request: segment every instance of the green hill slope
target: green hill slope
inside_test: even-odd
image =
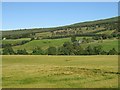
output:
[[[2,37],[5,38],[13,39],[13,38],[17,39],[15,38],[34,38],[32,37],[41,38],[46,38],[62,36],[79,35],[77,36],[83,35],[87,35],[87,36],[92,34],[93,35],[100,34],[104,34],[101,32],[108,31],[106,32],[111,32],[112,29],[112,33],[110,34],[114,33],[118,33],[117,32],[118,17],[114,17],[112,18],[106,19],[93,21],[85,22],[78,23],[70,25],[57,27],[51,28],[42,28],[26,29],[14,30],[6,31],[2,31]],[[98,33],[99,32],[101,33]]]

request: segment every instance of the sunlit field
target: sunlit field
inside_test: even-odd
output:
[[[3,79],[3,88],[117,88],[118,86],[118,74],[119,76],[118,69],[118,57],[117,55],[111,56],[104,55],[94,56],[54,56],[42,55],[44,56],[36,55],[3,55]]]

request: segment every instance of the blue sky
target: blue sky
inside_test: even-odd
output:
[[[39,2],[4,2],[2,5],[2,29],[5,30],[17,29],[28,28],[34,28],[51,27],[65,25],[67,25],[80,22],[96,20],[101,19],[107,18],[114,17],[118,15],[118,6],[117,2],[80,2],[59,2]]]

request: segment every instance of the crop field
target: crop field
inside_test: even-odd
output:
[[[3,88],[117,88],[118,86],[118,74],[119,76],[118,69],[118,56],[116,55],[111,56],[113,55],[106,56],[108,55],[90,56],[61,56],[35,55],[3,55],[2,58],[3,58],[2,62],[3,66],[2,65],[3,75],[2,79],[3,81]]]

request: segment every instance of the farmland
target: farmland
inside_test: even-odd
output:
[[[100,45],[103,47],[103,50],[107,51],[111,49],[111,48],[115,48],[118,52],[118,46],[119,48],[118,44],[119,45],[118,43],[120,43],[120,41],[116,39],[110,39],[112,40],[107,39],[109,40],[104,40],[101,42],[99,42],[99,41],[86,44],[81,45],[84,47],[85,47],[89,45],[93,46]]]
[[[98,20],[86,22],[77,23],[69,25],[57,27],[49,28],[37,28],[14,30],[6,31],[2,31],[2,44],[0,44],[2,47],[1,51],[2,50],[4,55],[15,54],[37,54],[41,55],[52,54],[47,52],[49,51],[48,49],[52,47],[54,48],[55,52],[54,56],[56,53],[62,55],[70,54],[79,55],[77,54],[81,55],[81,53],[77,51],[81,51],[83,55],[89,54],[96,55],[98,54],[95,48],[97,47],[100,51],[100,47],[101,45],[101,50],[99,54],[104,55],[108,55],[119,54],[118,49],[118,45],[119,33],[117,29],[118,17],[114,17],[112,18]],[[66,46],[68,47],[61,47],[64,45],[69,42],[70,43]],[[75,37],[75,38],[72,42],[72,38]],[[78,49],[75,48],[78,47],[82,47]],[[34,50],[36,49],[38,50],[38,49],[39,47],[39,51]],[[95,49],[93,50],[89,50],[86,49]],[[40,53],[40,48],[41,50],[42,53]],[[84,53],[86,52],[85,50],[87,50],[87,52],[88,53]],[[71,52],[71,51],[75,51],[76,52]],[[84,51],[81,50],[83,49]]]
[[[10,39],[4,40],[3,39],[2,44],[16,44],[22,42],[24,40],[30,40],[30,38],[23,38],[19,39]]]
[[[24,48],[28,50],[28,51],[32,51],[35,47],[40,47],[44,49],[48,48],[50,46],[58,47],[63,45],[64,42],[70,42],[71,41],[70,38],[64,38],[60,39],[48,39],[38,40],[34,40],[30,42],[20,46],[16,46],[12,48],[15,50],[20,49],[24,49]],[[83,38],[84,37],[77,37],[77,40],[79,40]],[[90,37],[85,37],[88,38],[92,38]]]
[[[117,16],[112,18],[87,22],[77,23],[65,26],[56,27],[50,28],[41,28],[25,29],[5,31],[2,31],[3,35],[2,36],[2,42],[0,45],[1,46],[0,50],[1,50],[0,54],[2,54],[2,75],[3,85],[2,83],[3,88],[117,88],[118,86],[118,76],[120,72],[118,72],[118,56],[120,53],[118,49],[119,45],[119,33],[117,29]]]
[[[35,47],[41,47],[42,49],[46,49],[50,46],[58,47],[63,45],[64,42],[68,42],[69,41],[70,43],[70,38],[64,38],[60,39],[48,39],[38,40],[34,40],[30,42],[20,46],[14,46],[13,49],[15,50],[20,49],[24,49],[25,47],[26,50],[31,52]],[[94,46],[98,45],[102,45],[103,49],[103,50],[108,51],[113,48],[115,48],[118,52],[118,40],[116,39],[111,40],[113,39],[106,39],[108,40],[103,40],[103,42],[98,43],[99,41],[89,43],[81,44],[81,46],[85,48],[86,47],[89,45]],[[80,40],[84,37],[77,37],[77,40]],[[88,38],[92,38],[90,37],[85,37]]]
[[[41,55],[43,56],[37,55],[31,55],[28,56],[24,55],[3,55],[3,68],[2,66],[3,72],[3,88],[29,88],[27,87],[32,88],[117,88],[118,86],[118,57],[117,55],[113,55],[109,56],[105,55],[101,56],[102,55],[90,56],[55,56]]]

